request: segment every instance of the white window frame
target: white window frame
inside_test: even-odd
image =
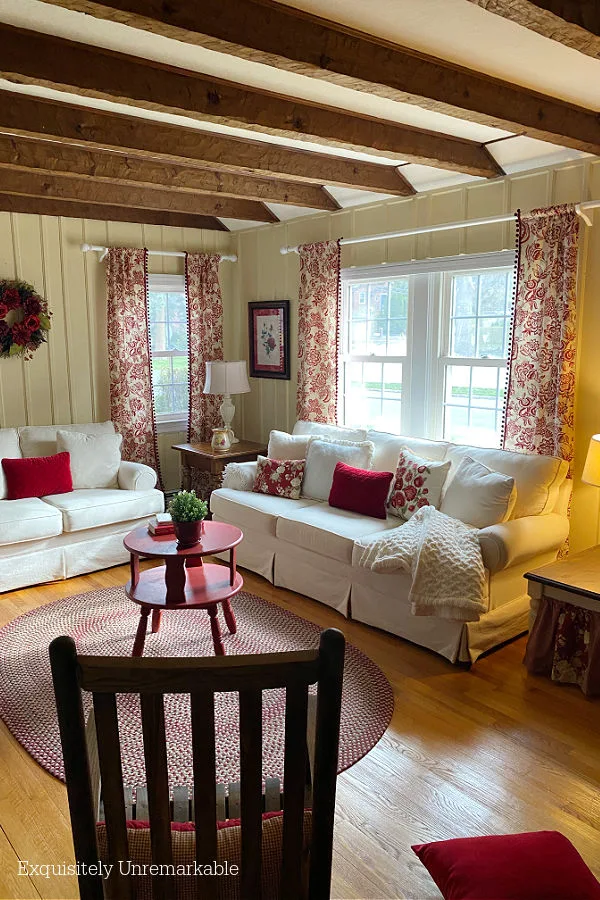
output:
[[[148,274],[148,293],[154,292],[173,293],[185,293],[185,275],[153,274]],[[157,433],[170,433],[187,430],[188,418],[185,414],[165,413],[155,415]],[[150,341],[151,353],[151,358],[160,357],[188,356],[180,351],[153,351]]]
[[[450,325],[449,292],[445,287],[451,275],[497,269],[515,269],[515,251],[508,250],[489,253],[436,258],[397,264],[386,264],[369,267],[354,267],[341,270],[343,322],[339,390],[342,420],[345,412],[345,366],[351,362],[400,362],[403,366],[401,421],[402,435],[434,439],[443,439],[445,368],[450,365],[506,367],[506,359],[468,359],[449,356],[449,331]],[[384,357],[376,354],[360,355],[350,353],[350,285],[362,282],[368,283],[404,278],[412,275],[409,290],[407,333],[407,353],[405,357]]]

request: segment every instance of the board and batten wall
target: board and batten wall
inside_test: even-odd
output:
[[[266,441],[271,428],[291,430],[295,421],[297,374],[297,321],[299,262],[297,254],[280,255],[280,247],[321,240],[375,234],[496,215],[564,203],[600,198],[600,160],[594,158],[492,180],[442,189],[405,198],[313,216],[241,232],[236,236],[239,261],[234,272],[237,321],[232,327],[231,336],[236,357],[248,359],[247,302],[257,300],[290,299],[291,314],[291,380],[251,379],[251,393],[237,398],[239,431],[248,440]],[[582,222],[582,245],[579,300],[579,346],[577,392],[577,426],[571,546],[577,551],[600,540],[600,490],[582,484],[580,478],[590,435],[600,430],[600,213],[596,212],[594,229],[586,229]],[[365,266],[424,258],[495,251],[514,247],[514,227],[512,223],[492,225],[342,247],[342,267]]]
[[[28,425],[85,423],[110,419],[109,382],[106,331],[105,265],[95,252],[81,253],[81,242],[99,245],[141,247],[159,251],[172,250],[232,252],[232,237],[229,233],[172,227],[111,222],[0,212],[0,277],[21,279],[30,282],[48,301],[52,314],[52,326],[48,343],[41,346],[30,360],[0,359],[0,428]],[[159,449],[165,487],[172,489],[179,487],[179,459],[171,444],[186,440],[185,433],[159,434]],[[230,328],[233,324],[232,263],[222,262],[220,273],[224,306],[226,353],[230,342]],[[184,258],[150,255],[149,272],[183,274]]]

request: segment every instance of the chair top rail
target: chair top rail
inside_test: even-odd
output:
[[[82,656],[77,657],[78,679],[80,688],[96,693],[188,693],[205,690],[226,692],[252,688],[269,689],[295,684],[313,684],[319,680],[320,671],[318,650],[256,656],[232,656],[195,659],[183,658],[141,658]]]

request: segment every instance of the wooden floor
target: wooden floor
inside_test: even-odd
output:
[[[250,573],[245,573],[246,588],[319,624],[340,626],[349,640],[369,655],[386,673],[395,691],[395,713],[387,733],[371,753],[339,778],[333,887],[334,898],[437,898],[441,896],[410,849],[411,843],[461,836],[557,828],[572,840],[596,874],[600,878],[600,701],[587,701],[576,687],[556,685],[544,679],[528,676],[521,663],[525,640],[516,641],[481,660],[468,671],[457,669],[433,654],[375,630],[346,620],[322,605],[274,587]],[[18,875],[19,859],[40,865],[73,861],[64,785],[38,767],[0,721],[0,898],[77,898],[76,878]],[[0,625],[26,611],[70,594],[124,583],[129,575],[125,566],[55,584],[5,594],[0,597]]]

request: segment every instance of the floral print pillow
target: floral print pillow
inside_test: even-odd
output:
[[[400,452],[397,468],[388,507],[391,514],[407,520],[420,508],[424,506],[433,506],[439,509],[442,491],[451,462],[437,462],[419,457],[404,447]]]
[[[267,494],[294,499],[300,499],[301,488],[306,460],[278,460],[258,456],[256,477],[253,488],[254,492]]]

